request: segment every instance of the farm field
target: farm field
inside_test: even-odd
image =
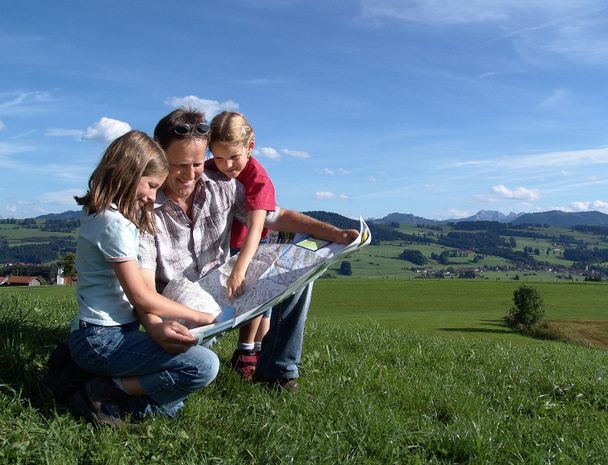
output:
[[[503,324],[502,319],[512,304],[513,291],[522,283],[467,280],[385,280],[348,279],[340,280],[325,279],[316,281],[310,317],[322,321],[343,322],[372,322],[390,327],[424,334],[470,336],[502,340],[531,340],[516,334]],[[608,320],[605,304],[608,300],[608,285],[601,283],[583,283],[577,284],[536,282],[527,284],[535,287],[544,298],[546,311],[545,318],[549,320]]]
[[[59,287],[0,289],[0,463],[101,464],[186,464],[215,463],[382,464],[591,464],[608,463],[607,352],[573,345],[524,338],[499,323],[517,283],[447,280],[325,279],[317,280],[305,341],[300,388],[296,393],[271,392],[259,385],[241,382],[228,366],[235,339],[234,331],[214,346],[222,362],[219,378],[208,388],[192,395],[178,420],[151,418],[125,429],[96,430],[56,408],[37,386],[53,343],[66,337],[67,323],[76,310],[73,288]],[[555,284],[537,283],[537,287],[545,299],[549,319],[607,319],[602,310],[607,296],[608,284]]]

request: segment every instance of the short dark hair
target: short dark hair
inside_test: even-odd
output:
[[[189,138],[194,139],[208,140],[208,136],[194,131],[188,134],[182,135],[175,133],[174,128],[180,124],[186,124],[193,126],[197,124],[206,122],[204,113],[193,109],[180,108],[173,111],[161,119],[157,124],[154,130],[154,138],[164,150],[167,150],[172,141],[178,139],[185,139]]]

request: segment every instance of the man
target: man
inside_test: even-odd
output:
[[[182,275],[192,280],[196,280],[229,260],[229,246],[231,226],[234,219],[247,223],[247,209],[242,185],[216,172],[203,173],[209,127],[204,122],[204,115],[200,112],[178,109],[161,119],[154,130],[154,137],[164,149],[170,164],[169,174],[155,205],[156,235],[142,238],[140,242],[140,261],[146,283],[161,292],[169,281]],[[265,338],[255,374],[256,380],[290,389],[295,388],[302,346],[304,329],[312,288],[312,283],[273,309],[270,328]],[[358,233],[354,230],[343,230],[293,211],[277,208],[276,212],[267,212],[266,226],[277,231],[309,233],[319,238],[346,244],[355,239]],[[154,330],[152,335],[162,346],[172,350],[186,350],[195,341],[186,329],[177,323]]]

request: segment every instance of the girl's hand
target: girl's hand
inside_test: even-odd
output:
[[[216,317],[209,313],[194,311],[196,313],[195,317],[191,320],[188,321],[190,321],[196,326],[194,327],[204,326],[212,323],[215,321]]]
[[[227,299],[231,300],[240,296],[244,291],[244,274],[237,271],[233,270],[227,282]]]
[[[182,353],[186,351],[191,347],[197,343],[197,339],[193,337],[186,327],[175,321],[163,321],[155,324],[146,325],[146,329],[152,340],[161,346],[166,352],[173,353]]]

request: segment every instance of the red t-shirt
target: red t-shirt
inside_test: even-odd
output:
[[[276,207],[275,190],[272,182],[266,171],[260,163],[254,158],[250,157],[243,171],[235,178],[244,185],[246,198],[247,210],[258,210],[275,211]],[[247,233],[247,226],[235,220],[232,226],[230,248],[241,248]],[[218,171],[214,161],[211,159],[205,162],[205,168],[212,169]],[[267,237],[268,231],[265,227],[262,232],[261,238]]]

